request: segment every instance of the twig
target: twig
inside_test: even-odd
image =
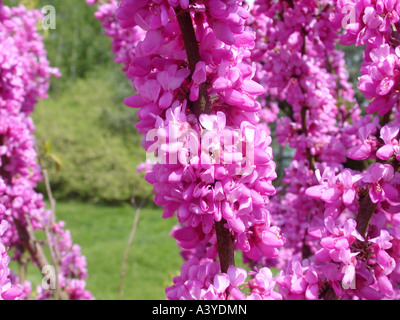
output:
[[[56,221],[56,214],[55,216],[56,208],[56,201],[53,196],[49,177],[48,172],[46,168],[40,155],[39,150],[37,150],[39,164],[45,185],[47,195],[50,206],[50,215],[49,220],[47,224],[43,224],[45,233],[47,240],[52,262],[55,270],[56,287],[55,296],[56,300],[65,300],[69,298],[66,293],[61,291],[58,284],[58,275],[61,274],[60,263],[61,265],[61,255],[57,246],[57,234],[54,233],[54,225]]]
[[[144,205],[145,204],[147,199],[145,198],[140,202],[139,206],[137,206],[133,194],[131,198],[131,203],[132,205],[135,209],[135,214],[132,228],[129,237],[122,264],[121,271],[119,289],[119,299],[121,300],[123,296],[123,288],[124,282],[126,275],[126,268],[129,252],[132,245],[133,241],[138,225],[141,209]]]

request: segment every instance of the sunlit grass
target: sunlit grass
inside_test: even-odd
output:
[[[124,254],[136,211],[130,205],[116,206],[108,206],[82,203],[78,202],[57,202],[56,212],[58,220],[66,221],[66,228],[70,230],[74,242],[80,245],[87,260],[89,276],[87,280],[87,289],[91,291],[95,298],[100,300],[119,299],[119,288],[121,268]],[[126,270],[126,276],[124,282],[123,299],[152,299],[165,299],[165,287],[172,284],[172,278],[179,272],[182,261],[174,239],[169,236],[171,229],[177,220],[172,219],[161,219],[162,211],[158,208],[143,208],[140,214],[139,224],[129,254]],[[41,273],[33,265],[29,265],[28,277],[34,288],[41,283]],[[11,265],[16,272],[17,265],[14,261]]]

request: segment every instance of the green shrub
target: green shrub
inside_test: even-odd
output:
[[[128,201],[133,190],[139,196],[150,194],[150,186],[136,170],[137,165],[145,160],[145,153],[140,144],[141,137],[135,130],[136,116],[136,111],[124,105],[122,97],[133,93],[128,81],[118,69],[103,66],[88,74],[86,78],[77,80],[68,84],[69,88],[56,96],[39,102],[33,114],[33,118],[36,126],[36,135],[39,145],[48,140],[51,141],[53,153],[61,155],[63,165],[59,173],[49,161],[44,161],[50,172],[51,183],[56,198],[60,199],[79,198],[96,202],[102,201],[111,202]],[[43,185],[39,185],[40,190],[44,191]]]

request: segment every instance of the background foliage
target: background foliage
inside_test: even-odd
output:
[[[57,199],[79,199],[92,202],[109,202],[113,203],[128,201],[133,191],[139,196],[147,196],[151,191],[151,187],[136,170],[138,164],[145,160],[145,153],[140,144],[140,137],[135,129],[136,117],[136,110],[126,107],[123,102],[124,98],[132,94],[132,87],[112,58],[110,39],[102,34],[101,24],[94,18],[94,7],[88,6],[84,0],[70,0],[66,1],[56,0],[5,0],[4,4],[13,5],[22,3],[29,7],[39,8],[49,4],[56,8],[56,29],[42,30],[50,63],[61,71],[62,77],[52,79],[49,99],[41,101],[36,107],[33,117],[36,127],[36,135],[39,145],[50,141],[53,153],[59,156],[62,161],[62,169],[57,171],[48,160],[46,163],[50,169],[50,176],[52,188]],[[44,184],[38,187],[44,193]]]
[[[78,198],[98,202],[117,202],[129,200],[130,196],[133,191],[138,195],[149,195],[151,186],[136,171],[136,167],[145,158],[145,154],[140,145],[140,136],[134,133],[134,124],[136,120],[136,111],[122,106],[120,95],[121,88],[108,89],[115,83],[115,71],[104,68],[99,68],[86,76],[69,84],[69,89],[48,100],[43,101],[38,105],[33,117],[37,128],[36,136],[40,145],[49,139],[52,143],[53,152],[61,154],[62,168],[58,171],[47,161],[50,171],[51,183],[56,199]]]

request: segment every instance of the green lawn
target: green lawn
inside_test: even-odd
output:
[[[66,222],[66,228],[70,229],[74,242],[80,245],[88,263],[89,278],[87,280],[87,287],[98,300],[118,299],[118,291],[122,261],[131,228],[133,224],[135,210],[129,206],[109,206],[89,204],[74,202],[57,202],[57,218]],[[158,208],[143,208],[141,212],[138,226],[129,255],[127,266],[127,273],[124,284],[124,292],[123,299],[165,299],[165,287],[172,284],[172,277],[178,273],[182,262],[175,241],[168,235],[177,219],[161,219],[162,211]],[[33,275],[32,282],[36,285],[40,279],[40,274],[35,270],[29,270],[29,274]]]

